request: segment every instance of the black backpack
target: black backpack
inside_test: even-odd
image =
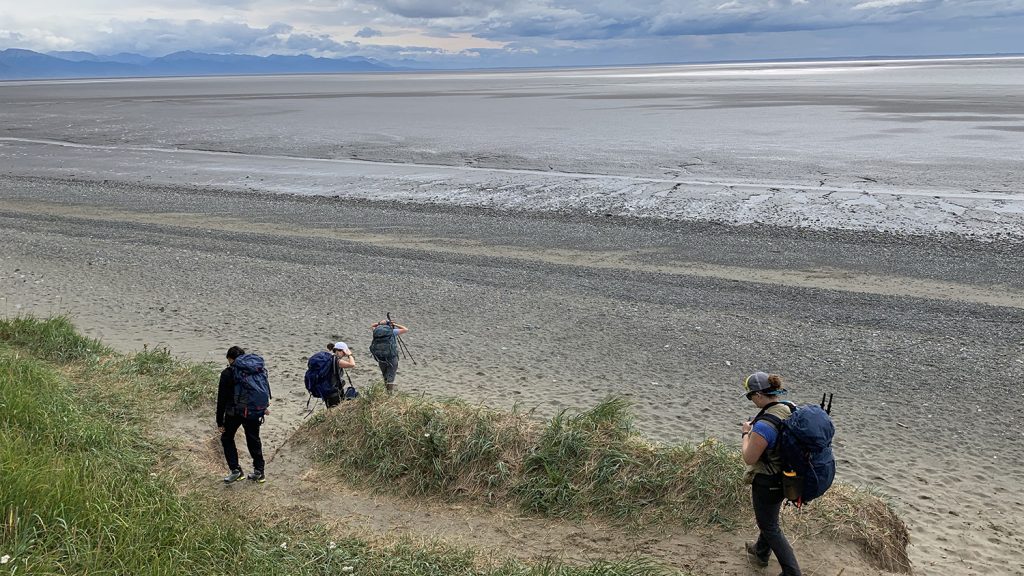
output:
[[[381,324],[373,329],[373,338],[369,350],[371,354],[378,362],[391,360],[397,358],[398,352],[397,344],[393,326],[389,324]]]

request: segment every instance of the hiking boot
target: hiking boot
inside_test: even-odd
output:
[[[228,484],[244,479],[245,475],[241,469],[235,469],[227,476],[223,478],[223,483]]]
[[[264,473],[261,471],[256,470],[249,474],[247,477],[248,480],[258,483],[265,483],[266,479]]]
[[[755,543],[751,542],[745,542],[745,548],[749,561],[759,567],[763,568],[768,566],[770,553],[768,555],[762,556],[757,553]]]

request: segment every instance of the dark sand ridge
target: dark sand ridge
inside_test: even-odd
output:
[[[301,384],[303,357],[334,338],[346,339],[360,355],[357,384],[376,377],[365,353],[369,324],[389,309],[414,328],[408,339],[421,364],[403,363],[400,386],[502,407],[518,402],[547,416],[564,407],[588,407],[610,392],[634,400],[641,431],[658,441],[698,440],[708,433],[733,442],[739,423],[751,410],[735,391],[743,374],[759,367],[786,375],[797,400],[812,401],[823,391],[835,391],[841,480],[880,487],[895,498],[913,533],[912,559],[923,574],[1020,573],[1024,508],[1014,480],[1023,472],[1014,452],[1022,440],[1017,409],[1022,392],[1011,384],[1024,363],[1019,246],[946,237],[918,238],[579,218],[539,217],[460,209],[414,208],[358,202],[58,180],[2,178],[0,182],[0,276],[6,314],[68,312],[82,329],[125,350],[158,343],[194,359],[220,361],[226,344],[240,342],[268,355],[280,403],[267,430],[268,448],[274,450],[294,428],[306,396]],[[195,428],[213,416],[198,414]]]

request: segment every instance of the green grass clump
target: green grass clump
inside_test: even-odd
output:
[[[573,516],[589,513],[637,522],[659,518],[693,524],[733,527],[742,494],[742,470],[718,443],[709,441],[697,446],[661,446],[650,442],[633,432],[629,405],[625,400],[612,398],[604,401],[591,410],[571,415],[564,411],[549,422],[526,457],[515,492],[525,510],[546,515]]]
[[[576,414],[561,413],[544,426],[527,415],[473,407],[457,400],[435,401],[409,396],[391,397],[375,386],[354,402],[313,419],[300,436],[312,445],[318,459],[341,471],[358,471],[369,484],[394,486],[408,495],[436,495],[448,498],[481,498],[489,502],[514,500],[527,512],[549,516],[576,517],[592,514],[638,522],[658,517],[693,525],[735,526],[744,496],[741,467],[733,454],[713,440],[697,446],[662,446],[651,443],[632,431],[629,405],[621,399],[608,399],[589,411]]]
[[[37,358],[59,364],[69,378],[73,379],[93,397],[120,406],[119,412],[126,420],[138,417],[151,418],[154,412],[166,412],[175,407],[193,408],[214,397],[219,369],[209,364],[188,363],[175,359],[166,347],[144,348],[141,352],[125,355],[117,354],[97,341],[78,335],[68,317],[62,316],[42,319],[26,316],[0,320],[0,344],[28,353]]]
[[[42,320],[27,315],[13,318],[0,320],[0,340],[14,347],[25,349],[40,359],[58,362],[82,361],[97,358],[111,353],[110,349],[104,346],[97,340],[84,337],[77,332],[67,316],[57,316]]]
[[[151,402],[159,398],[175,397],[183,408],[192,408],[214,398],[219,375],[219,368],[211,364],[199,364],[183,362],[173,357],[168,348],[157,347],[152,349],[144,346],[143,350],[126,356],[117,356],[110,358],[100,370],[94,372],[89,379],[95,381],[99,378],[110,380],[115,379],[118,383],[117,388],[128,388],[136,399]]]
[[[640,558],[578,567],[548,562],[533,566],[511,561],[495,565],[469,551],[438,545],[425,546],[406,541],[380,546],[355,538],[343,538],[308,520],[293,528],[286,517],[277,525],[240,510],[236,500],[203,493],[181,494],[187,483],[176,470],[159,466],[156,445],[147,441],[140,423],[153,415],[136,412],[145,405],[115,402],[148,378],[164,378],[183,369],[164,352],[144,351],[149,357],[116,357],[79,367],[82,359],[61,358],[39,333],[50,331],[49,321],[20,319],[18,329],[4,331],[0,337],[0,556],[8,557],[3,573],[51,575],[75,574],[220,576],[227,574],[318,576],[350,573],[374,576],[627,576],[660,576],[667,571]],[[96,397],[92,391],[108,387],[110,396]],[[180,395],[171,383],[163,394]]]
[[[516,502],[526,512],[547,516],[578,517],[593,515],[630,522],[637,527],[669,523],[730,530],[750,520],[749,489],[743,482],[744,467],[737,451],[712,439],[697,445],[665,446],[648,441],[634,432],[628,403],[620,399],[607,399],[591,410],[573,414],[562,412],[544,426],[523,414],[499,412],[454,401],[434,401],[402,395],[391,396],[374,387],[357,399],[316,417],[302,429],[300,437],[310,445],[317,459],[350,479],[415,495]],[[839,485],[797,518],[798,533],[820,534],[859,544],[876,566],[891,570],[908,570],[908,531],[886,502],[876,496]]]
[[[315,418],[318,435],[306,434],[306,439],[317,443],[319,456],[341,468],[361,469],[371,481],[399,482],[403,492],[410,494],[459,494],[465,497],[482,497],[492,502],[505,498],[518,474],[513,468],[520,465],[526,452],[528,439],[534,424],[526,415],[496,411],[471,406],[455,400],[439,403],[420,398],[405,397],[402,402],[389,401],[382,387],[374,387],[365,392],[359,401],[346,403],[347,411],[338,411],[342,418]]]

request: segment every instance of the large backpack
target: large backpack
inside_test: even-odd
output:
[[[336,367],[335,356],[331,352],[321,351],[314,354],[309,358],[304,379],[307,391],[315,398],[324,398],[337,391],[334,381],[334,371]]]
[[[782,419],[772,414],[765,413],[765,409],[777,403],[769,404],[753,420],[764,420],[772,424],[779,433],[776,445],[783,467],[782,473],[785,497],[799,507],[819,497],[826,492],[833,483],[836,467],[831,445],[835,429],[828,412],[819,405],[797,406],[789,402],[784,402],[791,410],[790,418]]]
[[[235,414],[247,419],[262,419],[268,408],[271,394],[263,358],[255,354],[245,354],[236,358],[232,364],[232,374],[235,385],[234,390]]]
[[[381,324],[373,329],[373,338],[369,350],[371,354],[378,362],[385,361],[397,358],[398,354],[397,344],[393,326],[389,324]]]

